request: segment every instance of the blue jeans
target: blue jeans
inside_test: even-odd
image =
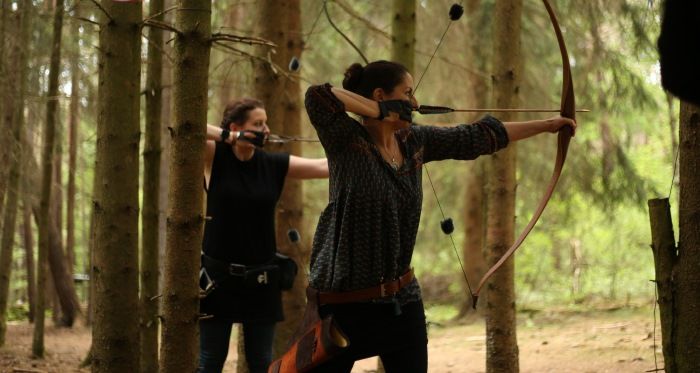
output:
[[[221,373],[228,354],[230,337],[233,323],[230,321],[213,319],[199,321],[200,331],[200,352],[198,373]],[[245,322],[243,326],[245,353],[246,360],[248,364],[250,373],[266,373],[272,358],[272,346],[275,324],[274,322]]]

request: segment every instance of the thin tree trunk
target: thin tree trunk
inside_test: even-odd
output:
[[[673,270],[678,258],[673,229],[669,199],[652,199],[648,201],[652,240],[651,248],[653,252],[655,269],[655,281],[658,291],[659,312],[662,332],[662,346],[665,372],[672,373],[677,373],[674,350],[675,346],[673,338],[674,330],[674,293]]]
[[[149,28],[149,35],[145,103],[146,107],[143,185],[142,238],[140,278],[140,337],[141,341],[140,364],[142,372],[158,372],[158,309],[159,301],[154,297],[159,294],[159,223],[160,211],[159,204],[161,151],[162,73],[163,57],[161,53],[164,47],[163,32],[160,28]],[[149,4],[149,14],[154,15],[162,12],[164,5],[164,0],[151,0]],[[153,18],[158,21],[163,21],[163,15]]]
[[[49,83],[46,118],[46,128],[44,132],[44,141],[42,153],[42,172],[40,210],[39,239],[38,274],[36,313],[32,348],[32,352],[35,357],[42,357],[44,353],[44,328],[45,294],[48,272],[48,263],[50,218],[50,207],[52,190],[53,156],[55,145],[55,137],[56,123],[58,116],[58,104],[60,65],[61,39],[64,9],[64,0],[55,0],[52,48],[49,77]]]
[[[487,357],[486,366],[487,372],[519,372],[514,285],[514,259],[510,258],[492,278],[487,287],[486,324]],[[493,83],[494,87],[492,102],[496,107],[510,108],[517,107],[519,86],[521,78],[520,39],[520,30],[522,7],[522,0],[496,0],[493,22],[494,28],[493,51]],[[516,180],[516,147],[512,144],[492,156],[489,172],[488,203],[488,223],[486,240],[488,265],[492,265],[504,254],[514,241],[515,202]],[[504,122],[513,118],[505,114],[501,118]]]
[[[60,318],[56,321],[59,326],[71,327],[77,315],[80,311],[80,306],[74,286],[72,276],[67,267],[62,244],[60,229],[56,223],[50,223],[49,234],[49,265],[58,302],[57,306],[54,310],[54,314],[58,314],[60,309]]]
[[[415,32],[416,28],[416,0],[393,0],[392,35],[392,60],[402,64],[410,71],[414,71],[415,48],[416,42]]]
[[[2,238],[0,242],[0,347],[5,344],[7,309],[9,298],[9,290],[12,266],[12,259],[14,247],[15,225],[18,206],[22,145],[21,138],[23,133],[18,114],[22,113],[22,101],[14,98],[5,109],[11,112],[7,118],[12,122],[3,124],[8,125],[12,135],[8,137],[10,146],[8,150],[10,164],[7,185],[7,201],[4,210],[2,229]],[[2,61],[15,73],[11,75],[17,76],[17,70],[22,68],[20,54],[26,53],[26,48],[17,48],[7,61]],[[8,86],[7,94],[13,96],[19,93],[16,89],[10,90]],[[19,24],[23,19],[19,18]],[[15,83],[10,87],[16,87]],[[20,42],[15,43],[19,46]]]
[[[163,294],[162,301],[162,342],[160,352],[160,367],[162,372],[192,372],[197,368],[198,345],[198,309],[199,305],[198,276],[203,226],[203,197],[202,178],[204,167],[203,163],[207,114],[208,72],[210,53],[211,23],[211,0],[180,0],[175,25],[180,32],[175,39],[175,59],[173,104],[174,114],[170,162],[170,187]]]
[[[34,255],[34,243],[31,222],[31,203],[29,200],[28,193],[23,190],[23,238],[25,253],[25,266],[27,274],[27,290],[29,309],[28,319],[30,323],[34,323],[35,307],[35,292],[36,286],[35,284],[36,278],[34,266],[35,266]]]
[[[675,271],[675,314],[673,339],[675,343],[676,360],[678,372],[695,372],[700,365],[700,321],[698,317],[700,310],[700,273],[698,269],[700,262],[700,107],[681,101],[680,118],[680,155],[679,168],[680,180],[678,261]]]
[[[79,62],[80,52],[80,23],[75,21],[72,26],[73,49],[70,59],[71,87],[71,94],[69,108],[69,134],[68,138],[69,156],[68,173],[66,217],[66,254],[69,273],[72,275],[74,271],[75,261],[75,211],[76,179],[78,143],[78,130],[80,114],[80,92],[79,87],[81,79]],[[74,20],[81,16],[80,4],[76,4],[74,8]]]
[[[484,257],[487,209],[486,183],[487,179],[487,158],[478,158],[468,169],[466,178],[465,219],[465,238],[462,252],[466,274],[470,284],[475,284],[486,271],[486,262]],[[477,69],[481,71],[487,71],[487,57],[485,52],[488,48],[487,44],[489,40],[479,33],[483,25],[478,22],[467,22],[466,32],[470,36],[465,39],[470,52],[469,61],[477,63]],[[488,107],[489,95],[489,83],[485,76],[477,74],[469,74],[469,80],[470,96],[475,107]],[[470,20],[482,19],[479,14],[482,5],[480,0],[469,0],[466,5],[466,18]],[[460,309],[458,317],[464,317],[474,313],[471,297],[465,297]],[[477,304],[479,314],[483,314],[485,302]],[[486,298],[488,289],[482,289],[482,297]]]
[[[272,70],[269,65],[257,64],[256,71],[255,92],[258,97],[262,98],[266,106],[271,132],[295,136],[301,134],[301,91],[297,71],[285,71],[292,77],[287,77]],[[301,14],[301,5],[299,0],[267,0],[262,2],[258,15],[261,36],[270,40],[280,46],[276,54],[272,54],[272,62],[286,69],[293,57],[301,61],[303,48]],[[309,252],[300,245],[291,243],[287,236],[288,229],[296,229],[301,232],[306,232],[303,214],[303,191],[301,181],[287,179],[278,203],[276,218],[276,241],[279,251],[295,259],[301,266],[307,263]],[[285,319],[277,325],[273,345],[273,357],[280,356],[286,349],[287,343],[301,320],[306,303],[305,291],[307,279],[303,276],[297,276],[293,288],[283,293],[283,303]],[[270,147],[272,151],[282,151],[301,156],[301,143],[292,142],[280,147]],[[267,22],[268,19],[285,20],[280,22]],[[242,334],[239,334],[239,343],[242,343]],[[238,369],[239,373],[244,370]]]
[[[98,120],[96,157],[97,185],[95,189],[94,283],[95,289],[92,358],[92,372],[139,372],[138,287],[138,226],[139,210],[138,191],[139,169],[140,59],[142,8],[141,2],[118,2],[103,0],[100,5],[104,10],[101,22],[100,39]]]
[[[466,189],[465,208],[466,215],[464,227],[465,237],[462,254],[465,272],[470,284],[475,284],[482,276],[486,270],[486,262],[484,256],[484,236],[486,220],[486,193],[485,189],[486,181],[486,169],[485,159],[477,159],[470,167],[468,173]],[[474,312],[471,297],[465,297],[464,301],[461,306],[459,317],[464,317]],[[483,303],[478,303],[478,309],[483,310]],[[484,292],[483,296],[487,297]]]
[[[62,179],[63,126],[57,115],[54,154],[53,166],[54,170],[51,195],[53,196],[50,203],[50,213],[52,217],[49,222],[50,227],[49,236],[49,268],[51,275],[51,281],[53,285],[48,287],[52,290],[52,318],[55,326],[68,326],[63,322],[72,318],[70,315],[63,315],[64,308],[62,299],[63,283],[63,272],[65,269],[65,264],[61,264],[59,269],[55,260],[58,258],[63,262],[67,261],[63,251],[63,239],[62,234],[63,220],[62,216],[63,206]]]
[[[6,0],[2,0],[2,13],[0,17],[0,124],[1,128],[8,129],[12,127],[14,111],[10,108],[14,108],[14,96],[11,92],[11,87],[15,86],[11,81],[15,75],[9,73],[12,58],[7,58],[6,51],[16,50],[15,42],[15,38],[11,37],[7,31],[10,20],[11,10],[10,1]],[[11,136],[0,136],[0,164],[5,165],[9,163],[11,144],[12,139]],[[8,171],[8,167],[0,167],[0,217],[2,215],[7,184]]]

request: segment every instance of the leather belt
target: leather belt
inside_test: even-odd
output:
[[[373,287],[356,290],[341,292],[324,292],[315,290],[319,305],[328,304],[337,304],[363,302],[395,295],[404,287],[413,281],[414,277],[413,267],[395,280],[382,283]]]

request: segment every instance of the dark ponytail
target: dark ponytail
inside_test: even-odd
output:
[[[243,98],[241,99],[232,101],[227,104],[223,113],[223,118],[220,125],[221,128],[228,129],[231,123],[238,125],[244,124],[249,119],[249,112],[257,108],[265,109],[262,101],[252,98]]]
[[[358,94],[367,98],[372,98],[372,93],[377,88],[381,88],[386,94],[391,94],[396,86],[400,84],[408,73],[408,70],[402,65],[398,63],[384,60],[380,60],[369,63],[364,67],[357,62],[348,67],[344,75],[343,88]]]

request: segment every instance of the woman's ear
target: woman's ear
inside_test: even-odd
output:
[[[383,101],[385,97],[385,94],[382,88],[375,88],[372,93],[372,96],[373,100],[378,101]]]

